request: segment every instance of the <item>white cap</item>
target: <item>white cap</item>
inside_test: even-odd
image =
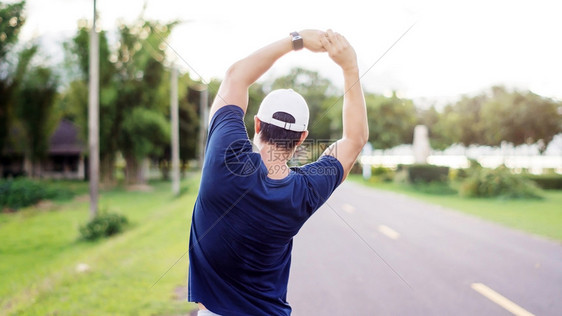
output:
[[[299,132],[306,131],[309,119],[309,111],[308,106],[304,98],[298,93],[291,89],[279,89],[271,92],[263,99],[258,111],[257,116],[262,122],[274,125],[284,129]],[[285,112],[293,116],[295,119],[295,123],[289,123],[273,118],[273,114],[277,112]]]

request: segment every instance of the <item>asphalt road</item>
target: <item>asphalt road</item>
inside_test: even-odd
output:
[[[562,244],[527,234],[454,211],[421,202],[398,194],[374,190],[354,183],[346,182],[340,186],[326,204],[313,215],[295,238],[289,288],[288,299],[293,308],[293,315],[508,315],[562,315]]]

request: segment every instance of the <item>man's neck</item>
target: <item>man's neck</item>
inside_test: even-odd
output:
[[[259,149],[261,157],[268,171],[268,177],[274,179],[283,179],[289,175],[290,170],[287,164],[288,160],[292,157],[292,152],[282,149],[280,149],[273,145],[269,144],[262,144],[261,148]]]

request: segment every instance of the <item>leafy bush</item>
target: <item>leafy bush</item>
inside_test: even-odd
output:
[[[70,200],[76,196],[79,190],[73,188],[69,188],[65,185],[61,185],[56,182],[50,182],[47,184],[41,184],[46,187],[46,194],[44,198],[46,199],[60,201]]]
[[[468,177],[470,173],[470,169],[450,169],[449,174],[449,180],[454,181],[462,181]]]
[[[412,187],[417,191],[423,193],[434,195],[450,195],[457,194],[457,191],[453,188],[447,182],[443,182],[433,181],[434,182],[424,183],[420,182],[412,184]]]
[[[492,197],[515,198],[541,198],[539,188],[531,181],[519,175],[512,174],[509,169],[502,167],[495,169],[476,168],[472,169],[469,177],[462,182],[459,192],[461,196],[472,197]]]
[[[13,210],[16,210],[23,207],[34,204],[44,198],[46,194],[44,187],[35,182],[21,178],[14,180],[0,180],[0,207],[2,208],[6,207]]]
[[[467,168],[453,169],[450,170],[449,177],[451,181],[460,182],[461,182],[469,177],[473,172],[478,171],[483,168],[482,167],[481,165],[477,160],[473,159],[469,159],[469,167]]]
[[[536,184],[541,188],[547,190],[562,190],[562,175],[556,174],[546,174],[542,175],[525,175],[524,177],[532,181]]]
[[[119,233],[123,231],[128,222],[127,218],[121,215],[113,213],[107,213],[103,213],[98,215],[91,220],[85,225],[80,227],[79,231],[82,239],[90,241],[96,240],[103,237],[108,237],[115,234]]]
[[[74,192],[64,188],[34,181],[23,178],[17,178],[19,179],[0,180],[0,209],[7,207],[12,210],[17,210],[21,208],[35,204],[41,200],[50,199],[55,199],[59,200],[72,198],[74,196]]]
[[[390,182],[394,179],[395,173],[392,169],[383,167],[381,166],[377,166],[379,167],[372,167],[371,170],[371,174],[373,178],[378,181],[386,182]]]
[[[408,184],[408,172],[407,168],[402,165],[399,165],[396,171],[393,179],[395,183],[402,184]]]
[[[426,164],[416,164],[408,167],[408,178],[411,183],[417,183],[444,182],[448,182],[449,167],[445,167]]]

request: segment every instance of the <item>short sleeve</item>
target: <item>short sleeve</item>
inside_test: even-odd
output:
[[[342,165],[334,156],[324,155],[315,162],[306,165],[298,169],[298,173],[305,177],[308,188],[309,195],[308,198],[309,206],[312,210],[316,210],[318,208],[327,200],[342,181],[344,172]]]
[[[207,151],[213,150],[216,147],[223,147],[223,150],[232,144],[240,143],[238,146],[250,151],[252,150],[248,135],[246,131],[243,119],[244,113],[242,109],[235,105],[228,105],[219,109],[214,115],[210,123],[207,144]],[[248,142],[238,142],[242,140]]]
[[[252,145],[247,134],[243,120],[244,114],[243,110],[239,107],[235,105],[228,105],[219,109],[214,115],[210,123],[205,155],[204,171],[209,173],[226,172],[234,175],[241,176],[253,173],[256,165],[255,158],[252,151]]]

